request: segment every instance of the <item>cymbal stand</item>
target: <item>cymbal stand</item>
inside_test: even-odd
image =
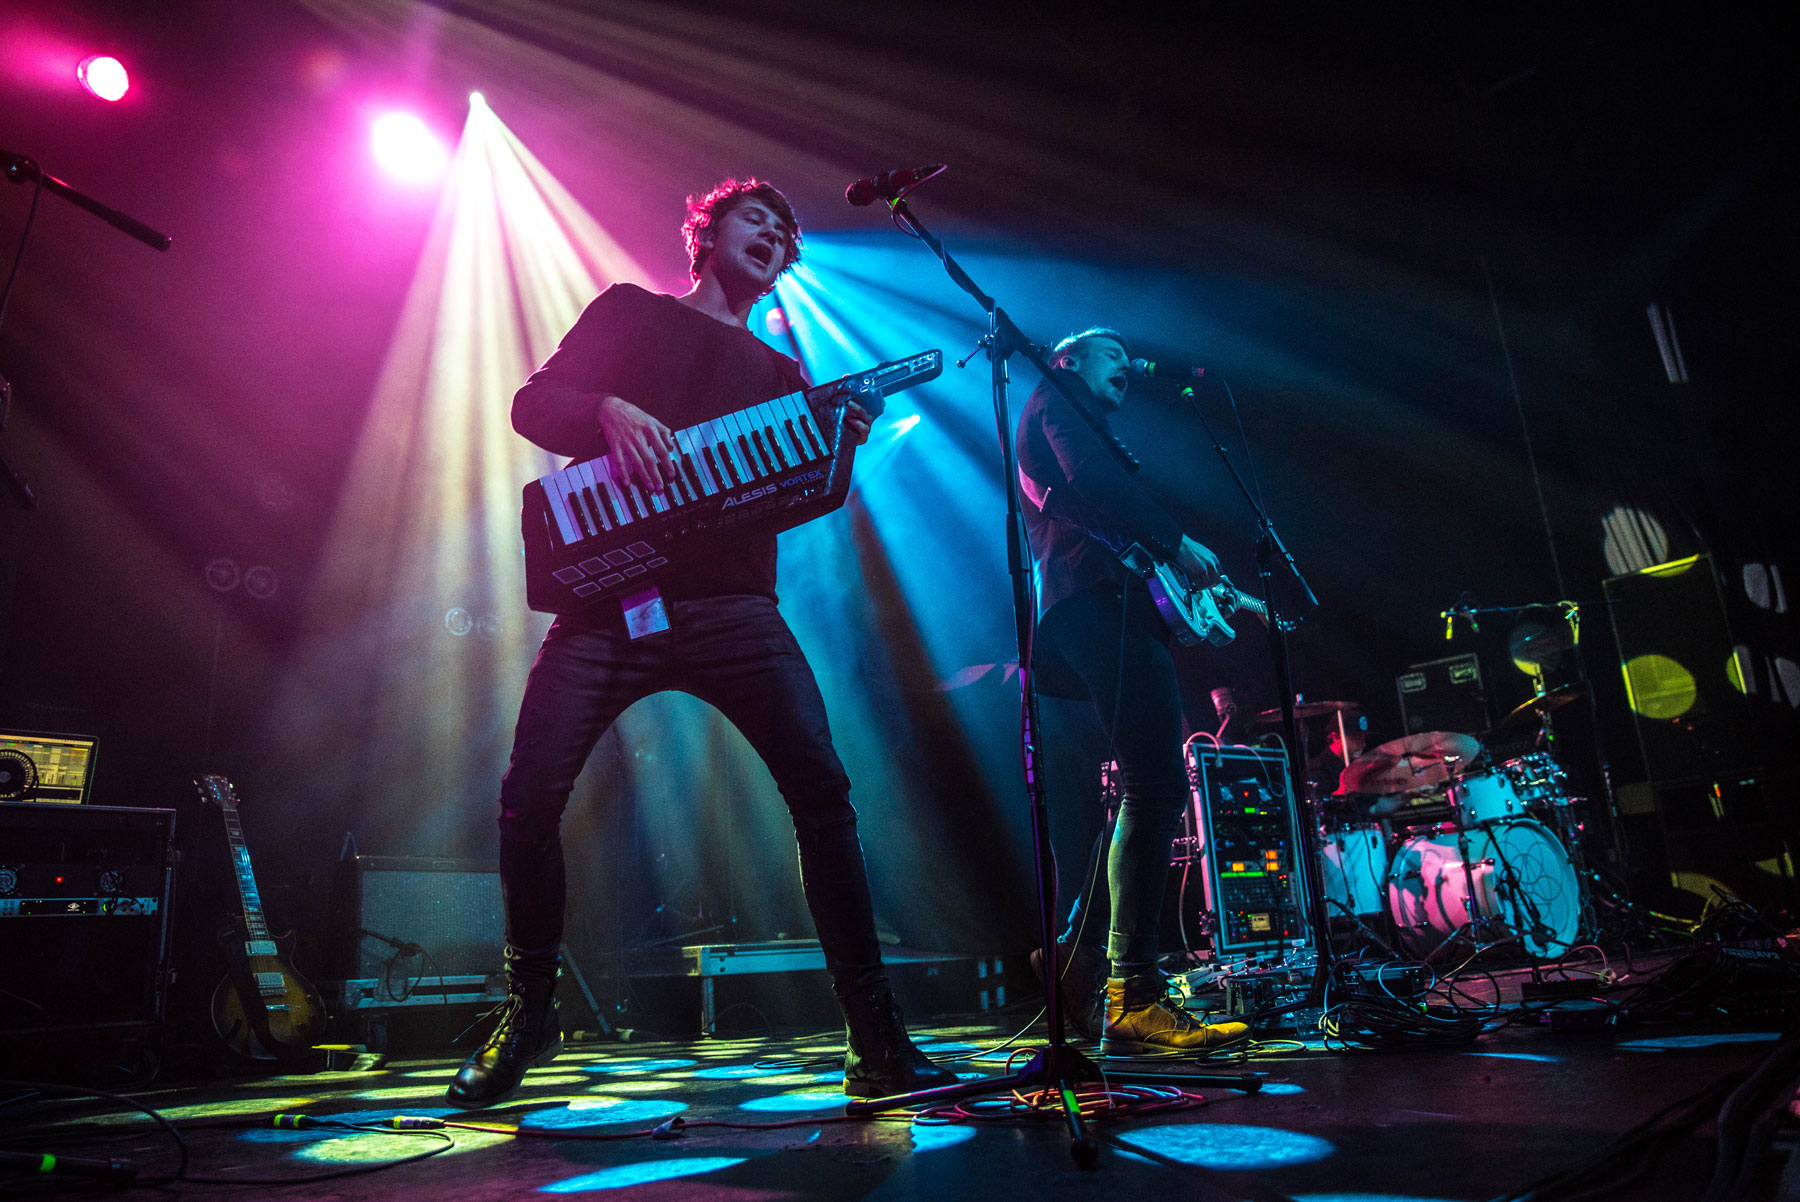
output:
[[[1080,1083],[1107,1080],[1213,1084],[1254,1092],[1261,1084],[1253,1075],[1232,1075],[1103,1073],[1087,1056],[1067,1041],[1059,989],[1056,985],[1056,887],[1049,833],[1047,800],[1038,746],[1040,723],[1031,654],[1036,608],[1019,485],[1014,428],[1007,398],[1009,359],[1020,355],[1081,414],[1086,411],[1053,374],[1042,346],[1027,339],[994,299],[984,292],[910,210],[903,195],[888,201],[897,224],[924,242],[935,254],[954,283],[976,301],[988,316],[988,332],[982,341],[990,360],[992,400],[1002,459],[1001,477],[1006,497],[1006,544],[1014,610],[1021,696],[1021,745],[1023,776],[1030,813],[1040,939],[1046,978],[1047,1041],[1019,1070],[1008,1075],[884,1098],[850,1101],[845,1112],[854,1115],[915,1106],[929,1106],[985,1094],[1035,1090],[1055,1099],[1062,1109],[1073,1159],[1082,1169],[1096,1166],[1099,1151],[1082,1118],[1075,1090]]]

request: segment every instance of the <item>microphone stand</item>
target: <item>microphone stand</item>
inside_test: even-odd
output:
[[[913,214],[901,195],[888,200],[894,216],[933,251],[954,283],[974,299],[988,316],[988,334],[980,341],[990,358],[993,405],[1002,458],[1002,477],[1007,503],[1006,545],[1015,619],[1021,698],[1021,746],[1023,775],[1030,814],[1040,937],[1046,981],[1047,1040],[1018,1071],[1007,1075],[883,1098],[848,1102],[845,1113],[855,1115],[920,1105],[929,1106],[980,1094],[1032,1090],[1054,1095],[1061,1105],[1076,1165],[1094,1168],[1099,1153],[1081,1117],[1075,1087],[1082,1082],[1168,1083],[1175,1080],[1256,1091],[1261,1081],[1254,1075],[1181,1074],[1101,1070],[1091,1059],[1067,1041],[1059,989],[1055,931],[1056,887],[1049,833],[1047,800],[1038,748],[1039,712],[1030,652],[1036,614],[1017,466],[1015,435],[1007,397],[1009,358],[1019,354],[1081,414],[1086,409],[1053,374],[1042,347],[1026,338],[996,301],[976,284],[944,246]]]
[[[1247,485],[1196,400],[1192,385],[1180,390],[1256,521],[1259,533],[1255,545],[1257,571],[1268,614],[1269,650],[1280,698],[1284,747],[1288,763],[1290,789],[1299,819],[1298,839],[1302,845],[1295,849],[1294,868],[1305,899],[1317,957],[1317,969],[1309,988],[1307,1006],[1321,1006],[1335,966],[1321,875],[1317,867],[1321,850],[1314,845],[1320,829],[1316,808],[1306,785],[1305,762],[1296,715],[1290,650],[1287,636],[1290,624],[1281,614],[1274,583],[1275,559],[1279,557],[1314,609],[1321,604],[1257,496]]]
[[[168,251],[172,239],[137,220],[86,195],[59,178],[44,173],[35,161],[26,156],[0,149],[0,169],[10,181],[19,185],[34,180],[40,188],[51,192],[97,216],[120,231],[158,251]]]
[[[47,190],[99,217],[115,228],[159,251],[167,251],[172,239],[137,220],[86,195],[59,178],[44,173],[36,162],[27,156],[0,149],[0,174],[15,184],[34,182],[35,190],[17,254],[22,257],[39,193]],[[38,493],[0,453],[0,479],[4,479],[21,507],[33,511],[39,507]],[[10,389],[0,377],[0,431],[4,431],[10,406]],[[12,273],[0,289],[0,322],[4,319],[6,304],[19,265],[16,256]]]

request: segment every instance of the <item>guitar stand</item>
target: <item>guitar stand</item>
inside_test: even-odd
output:
[[[1105,1072],[1067,1040],[1060,991],[1056,986],[1056,883],[1049,837],[1048,808],[1038,748],[1039,714],[1031,657],[1036,610],[1020,493],[1014,428],[1007,398],[1009,359],[1019,354],[1084,418],[1087,411],[1053,374],[1042,347],[1026,339],[1002,308],[972,280],[944,246],[912,213],[902,195],[888,201],[895,220],[933,250],[953,282],[977,302],[988,317],[988,332],[982,341],[991,365],[991,387],[1007,505],[1006,543],[1014,612],[1021,698],[1021,745],[1023,774],[1030,814],[1041,949],[1046,972],[1046,1044],[1010,1075],[882,1098],[850,1101],[846,1114],[863,1115],[907,1107],[928,1106],[986,1094],[1033,1091],[1053,1097],[1061,1106],[1075,1165],[1088,1170],[1098,1165],[1098,1149],[1081,1115],[1076,1089],[1083,1082],[1166,1084],[1176,1081],[1216,1085],[1253,1092],[1261,1086],[1255,1075],[1170,1074],[1130,1070]],[[1287,702],[1292,733],[1291,694]]]

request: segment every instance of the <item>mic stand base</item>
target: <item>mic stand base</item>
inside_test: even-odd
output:
[[[934,1107],[969,1098],[1004,1092],[1055,1094],[1062,1107],[1071,1142],[1071,1155],[1078,1167],[1090,1169],[1097,1165],[1097,1150],[1082,1124],[1076,1088],[1085,1083],[1109,1083],[1172,1086],[1197,1085],[1229,1088],[1248,1093],[1259,1092],[1263,1082],[1257,1074],[1216,1074],[1130,1069],[1101,1069],[1081,1050],[1063,1040],[1033,1052],[1023,1067],[1011,1074],[885,1098],[853,1100],[846,1105],[846,1114],[854,1116],[872,1115],[899,1108]]]

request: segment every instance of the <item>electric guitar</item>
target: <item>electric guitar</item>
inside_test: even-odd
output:
[[[235,1053],[257,1060],[289,1060],[307,1056],[326,1030],[326,1011],[317,990],[287,962],[295,937],[292,931],[278,940],[269,935],[237,811],[239,802],[232,783],[223,776],[205,775],[194,782],[203,802],[217,806],[222,812],[241,903],[241,915],[234,916],[219,936],[230,968],[211,996],[211,1017],[216,1033]]]
[[[1240,611],[1251,613],[1268,624],[1268,611],[1264,602],[1241,591],[1224,579],[1209,588],[1193,586],[1179,568],[1155,558],[1134,542],[1118,554],[1122,563],[1144,579],[1156,609],[1180,645],[1192,646],[1204,641],[1216,646],[1228,645],[1236,636],[1228,619]]]

